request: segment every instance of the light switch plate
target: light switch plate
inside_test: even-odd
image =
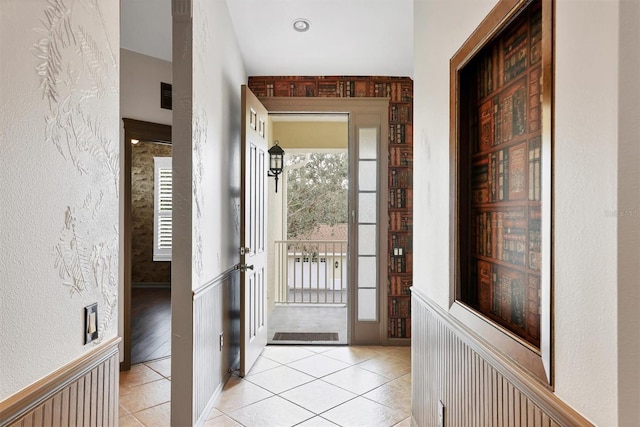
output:
[[[97,303],[84,307],[85,318],[84,327],[85,345],[97,339],[98,339],[98,320]]]

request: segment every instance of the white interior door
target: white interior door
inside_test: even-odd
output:
[[[241,315],[240,376],[244,377],[248,373],[267,343],[267,278],[266,227],[267,195],[266,186],[268,160],[267,143],[267,132],[268,112],[249,88],[242,85],[242,162],[241,207],[241,241],[240,262],[241,276],[240,281]]]

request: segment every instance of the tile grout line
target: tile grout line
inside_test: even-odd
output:
[[[219,416],[210,419],[218,418],[223,416],[241,425],[240,421],[234,418],[230,414],[276,396],[284,401],[310,413],[311,417],[301,421],[293,425],[298,425],[317,417],[329,422],[334,422],[322,416],[322,415],[354,400],[361,397],[366,401],[393,411],[402,411],[383,402],[382,403],[365,396],[365,395],[380,389],[396,381],[406,381],[402,378],[411,375],[411,371],[389,377],[374,370],[368,369],[362,365],[375,360],[378,371],[384,368],[385,358],[395,365],[412,363],[406,357],[397,352],[385,353],[386,348],[371,350],[375,355],[369,357],[365,357],[357,361],[345,361],[349,356],[343,357],[339,354],[327,355],[340,348],[353,349],[349,347],[340,346],[323,348],[319,351],[313,351],[301,346],[295,348],[307,351],[311,354],[284,363],[266,355],[262,354],[260,358],[278,365],[273,366],[242,378],[237,375],[231,375],[238,380],[246,382],[270,394],[267,396],[228,412],[223,411],[214,406],[213,409],[220,412]],[[321,382],[354,395],[339,403],[333,405],[318,413],[283,396],[285,393],[315,382]],[[312,379],[276,393],[252,381],[250,377],[260,375],[283,366],[296,372],[307,376]],[[351,368],[357,368],[369,374],[374,375],[385,381],[370,389],[360,392],[353,391],[327,381],[327,377],[335,375],[339,377],[341,373]],[[322,356],[345,365],[336,370],[319,376],[311,375],[300,368],[296,368],[291,365],[315,356]],[[134,388],[159,382],[163,379],[171,382],[171,376],[166,376],[161,371],[147,365],[171,359],[167,357],[141,363],[144,367],[160,377],[160,378],[147,382],[143,382],[130,388]],[[136,415],[153,408],[166,404],[169,400],[132,412],[122,406],[124,412],[120,418],[130,415],[139,423],[144,425]],[[398,421],[399,425],[409,419],[410,415]],[[293,346],[281,346],[280,348],[293,348]],[[352,357],[358,358],[357,354],[351,353]],[[270,348],[278,348],[277,345]],[[397,347],[389,347],[390,350]],[[410,388],[410,381],[407,386]]]

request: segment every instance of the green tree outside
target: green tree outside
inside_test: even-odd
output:
[[[319,224],[335,225],[348,222],[348,158],[347,153],[311,153],[307,163],[303,166],[298,168],[288,168],[287,193],[288,233],[286,238],[302,240],[307,239]],[[307,155],[296,155],[287,162],[288,167],[307,161]]]

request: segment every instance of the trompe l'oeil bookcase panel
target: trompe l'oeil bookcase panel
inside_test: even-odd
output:
[[[466,178],[470,196],[465,213],[467,244],[464,250],[469,270],[468,281],[472,284],[462,289],[462,300],[535,346],[540,347],[541,231],[541,166],[542,30],[542,15],[539,3],[531,6],[490,43],[486,45],[460,73],[467,86],[460,89],[467,94],[468,101],[461,101],[461,118],[468,124],[467,146],[461,148],[469,158],[470,172]]]
[[[388,313],[388,338],[407,338],[411,336],[410,289],[412,282],[413,181],[413,82],[410,78],[400,77],[364,77],[324,76],[322,77],[250,77],[248,87],[259,97],[389,97],[389,149],[388,186],[389,190],[388,275],[387,285],[388,289],[387,307]]]

